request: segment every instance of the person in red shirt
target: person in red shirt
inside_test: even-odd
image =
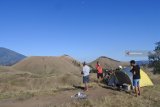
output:
[[[98,61],[96,65],[97,72],[97,75],[98,83],[103,80],[103,69],[100,65]]]

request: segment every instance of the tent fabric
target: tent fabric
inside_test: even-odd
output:
[[[115,86],[117,84],[121,84],[119,85],[125,84],[123,83],[130,84],[132,87],[133,85],[133,74],[130,72],[131,68],[129,67],[127,67],[125,68],[120,71],[115,72],[115,74],[113,74],[110,78],[108,82],[108,85]],[[149,86],[153,86],[153,84],[151,80],[147,74],[141,69],[140,72],[141,77],[140,82],[140,87]]]
[[[118,81],[115,75],[111,75],[110,80],[109,78],[108,85],[111,86],[116,86],[117,83],[118,85]]]
[[[140,87],[149,86],[153,86],[153,84],[151,80],[147,74],[141,69],[140,68],[140,73],[141,77],[140,82]],[[132,82],[132,87],[133,85],[133,77],[132,79],[133,75],[130,71],[132,69],[129,67],[125,68],[121,71],[123,72],[128,75],[128,76]]]
[[[132,83],[129,77],[128,78],[128,74],[127,76],[124,72],[115,72],[115,75],[117,79],[119,84],[121,85],[125,83],[127,84],[131,84]]]
[[[110,86],[123,85],[124,83],[128,84],[132,84],[132,80],[129,78],[127,74],[123,72],[118,71],[113,74],[111,76],[108,82],[109,87]]]
[[[141,77],[140,83],[140,87],[149,86],[153,86],[153,83],[146,73],[141,69],[140,73]]]

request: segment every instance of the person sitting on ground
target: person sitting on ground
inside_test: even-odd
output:
[[[138,94],[140,97],[140,66],[135,64],[137,63],[133,60],[132,61],[131,59],[130,64],[132,68],[131,71],[133,75],[133,84],[136,95],[137,98]]]
[[[97,71],[97,75],[98,83],[102,81],[103,79],[103,70],[98,61],[96,67]]]
[[[82,72],[83,76],[83,82],[85,85],[84,91],[88,91],[88,87],[89,79],[90,68],[86,63],[85,61],[83,64],[83,68]]]

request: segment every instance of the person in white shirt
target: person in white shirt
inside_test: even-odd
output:
[[[85,89],[83,90],[88,91],[88,87],[89,79],[90,68],[84,61],[83,66],[83,71],[82,69],[83,78],[83,82],[85,85]]]

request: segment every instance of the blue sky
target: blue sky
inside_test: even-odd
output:
[[[147,59],[147,57],[125,57],[125,50],[154,50],[155,44],[153,43],[160,41],[160,0],[0,0],[0,46],[8,48],[16,51],[28,56],[56,56],[60,55],[67,54],[79,60],[84,61],[91,61],[100,56],[107,56],[119,60],[128,61],[126,60],[137,59],[135,60]]]

